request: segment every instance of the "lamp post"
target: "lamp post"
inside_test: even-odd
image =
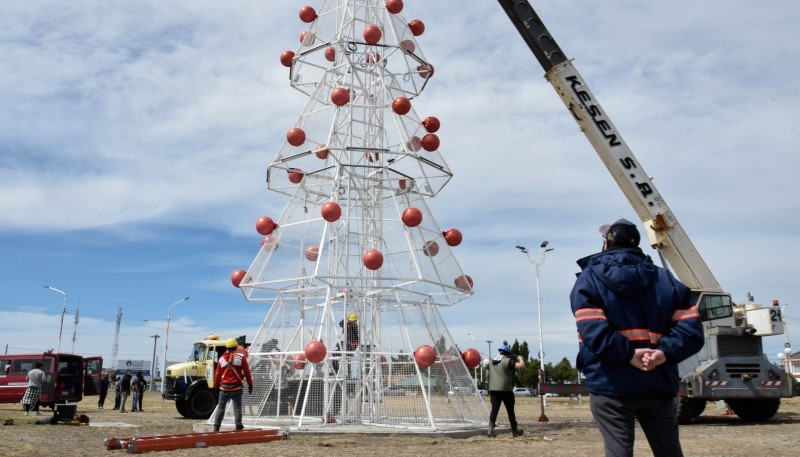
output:
[[[164,393],[164,389],[165,385],[164,379],[166,374],[166,369],[168,361],[168,345],[169,333],[171,318],[171,311],[172,307],[182,302],[189,300],[188,296],[171,304],[168,308],[167,324],[165,338],[165,344],[163,365],[162,372],[161,392]]]
[[[61,317],[59,335],[59,339],[58,343],[57,352],[60,352],[60,346],[62,338],[63,330],[63,326],[64,318],[66,310],[66,304],[67,296],[65,292],[47,285],[42,286],[57,293],[62,295],[63,299],[63,303]]]
[[[543,336],[541,310],[540,281],[539,278],[539,266],[544,264],[546,252],[554,250],[551,248],[547,248],[548,241],[543,241],[540,246],[538,258],[534,259],[531,252],[523,246],[515,246],[522,252],[527,255],[528,261],[535,266],[536,272],[537,305],[538,315],[539,339],[540,352],[539,357],[540,361],[539,384],[539,390],[541,413],[539,418],[539,422],[547,422],[549,420],[545,414],[545,398],[542,389],[545,378],[544,351],[543,346]]]
[[[149,389],[151,392],[155,390],[154,387],[155,369],[156,365],[155,361],[156,355],[156,347],[157,339],[161,336],[157,334],[151,335],[154,340],[153,356],[151,366],[150,385]]]

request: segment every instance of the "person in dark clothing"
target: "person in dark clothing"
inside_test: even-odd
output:
[[[639,249],[640,235],[635,225],[623,218],[611,224],[602,226],[600,232],[604,240],[602,252],[578,260],[581,271],[571,292],[571,305],[579,335],[579,349],[577,367],[586,377],[590,395],[590,407],[604,440],[606,456],[629,457],[633,455],[635,425],[638,421],[655,456],[676,457],[683,455],[679,439],[677,413],[679,378],[677,364],[701,350],[704,342],[702,325],[691,291],[668,271],[653,264],[652,260]]]
[[[138,403],[137,407],[139,412],[142,412],[143,396],[147,388],[148,384],[144,378],[142,372],[137,372],[136,376],[138,381],[137,384],[137,389],[138,387],[137,394],[138,392],[137,399]]]
[[[515,399],[513,391],[514,372],[525,368],[525,362],[522,356],[517,355],[516,360],[511,357],[511,348],[505,344],[498,349],[499,355],[493,358],[489,366],[489,394],[491,402],[488,436],[494,438],[496,435],[495,430],[497,418],[501,404],[504,404],[512,430],[512,436],[516,437],[523,435],[524,431],[519,427],[515,415]]]
[[[115,374],[114,383],[114,387],[115,397],[114,406],[113,410],[119,410],[121,402],[122,395],[121,394],[121,383],[122,379]]]
[[[100,381],[100,390],[98,402],[98,410],[104,410],[104,403],[109,389],[110,383],[109,374],[105,372]]]
[[[131,370],[127,370],[123,376],[121,380],[120,387],[121,399],[120,412],[126,412],[126,404],[127,400],[130,395],[131,391],[131,378],[132,380]]]

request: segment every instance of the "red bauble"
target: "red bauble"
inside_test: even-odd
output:
[[[461,357],[464,363],[468,369],[472,369],[477,367],[481,361],[481,357],[480,353],[477,349],[473,348],[469,348],[462,353]]]
[[[287,172],[289,181],[295,184],[299,183],[303,180],[304,176],[304,172],[299,168],[290,168]]]
[[[315,340],[307,344],[304,350],[305,355],[308,361],[314,363],[318,363],[323,361],[326,355],[327,350],[324,344],[320,341]]]
[[[371,270],[375,270],[379,269],[382,265],[384,259],[382,254],[379,250],[375,249],[371,249],[364,254],[362,259],[364,264],[367,269]]]
[[[422,64],[417,67],[417,71],[419,72],[420,77],[424,78],[428,78],[433,76],[435,71],[434,68],[435,67],[431,64]]]
[[[422,122],[423,127],[430,133],[434,133],[438,131],[440,127],[440,123],[439,119],[433,116],[430,116],[425,118]]]
[[[427,368],[433,365],[436,360],[437,355],[436,350],[432,347],[428,345],[422,345],[413,352],[415,361],[420,368]]]
[[[338,87],[331,92],[331,101],[337,106],[343,106],[350,102],[350,92],[347,88],[343,87]]]
[[[272,252],[276,250],[279,246],[274,235],[270,236],[268,236],[270,235],[266,236],[262,239],[262,243],[263,249],[269,252]]]
[[[438,149],[440,144],[440,141],[437,135],[433,133],[428,133],[422,138],[421,143],[422,148],[430,152],[434,151]]]
[[[293,359],[293,365],[296,369],[301,370],[305,368],[307,358],[305,354],[296,354]]]
[[[474,285],[472,278],[468,275],[462,275],[454,280],[455,286],[459,289],[465,291],[470,291]]]
[[[238,288],[245,277],[247,272],[244,270],[239,269],[233,272],[231,276],[231,282],[234,286]]]
[[[418,152],[422,147],[421,143],[421,139],[417,136],[413,136],[407,143],[407,148],[413,152]]]
[[[449,246],[458,246],[462,241],[463,237],[461,232],[458,229],[452,228],[442,233],[446,241]]]
[[[374,45],[378,43],[382,37],[382,33],[379,27],[375,25],[371,24],[364,28],[363,35],[364,39],[367,44]]]
[[[400,42],[400,48],[405,52],[409,53],[413,53],[415,50],[415,45],[413,41],[407,39]]]
[[[422,21],[418,19],[414,19],[408,24],[411,31],[414,36],[419,36],[423,34],[425,29],[425,25]]]
[[[309,46],[313,44],[315,40],[315,38],[314,34],[309,32],[310,31],[302,31],[299,37],[302,44],[306,46]]]
[[[306,134],[301,128],[295,127],[288,131],[286,137],[289,144],[296,147],[300,146],[304,143],[306,139]]]
[[[413,188],[413,180],[404,178],[399,180],[399,189],[403,191],[407,191],[412,189],[410,188]]]
[[[388,0],[385,4],[386,9],[392,14],[397,14],[401,12],[403,8],[403,1],[401,0]]]
[[[291,67],[292,65],[295,54],[293,51],[288,50],[283,52],[282,52],[280,56],[280,63],[286,67]]]
[[[328,156],[330,151],[327,149],[326,145],[318,145],[316,149],[315,150],[315,154],[318,158],[323,160],[327,159]]]
[[[321,210],[321,214],[324,219],[329,222],[334,222],[338,220],[341,216],[342,211],[340,205],[335,202],[327,202],[322,206]]]
[[[437,242],[433,240],[430,240],[425,242],[423,249],[423,253],[427,256],[432,257],[438,254],[440,248]]]
[[[392,103],[392,107],[393,111],[399,115],[404,115],[408,113],[411,109],[411,103],[407,97],[403,96],[398,96],[400,97],[395,98]]]
[[[264,235],[268,235],[278,226],[270,217],[264,216],[257,219],[256,225],[256,229],[259,234]]]
[[[319,253],[319,248],[316,246],[311,246],[307,248],[305,252],[305,256],[308,260],[313,262],[317,260]]]
[[[416,227],[421,223],[422,219],[422,213],[418,208],[414,207],[408,207],[403,213],[401,218],[404,224],[409,227]]]
[[[327,61],[333,62],[335,61],[336,53],[335,48],[331,47],[327,47],[324,53],[324,55]]]
[[[302,22],[307,23],[311,23],[317,18],[317,14],[313,7],[309,6],[302,6],[299,12],[299,16]]]

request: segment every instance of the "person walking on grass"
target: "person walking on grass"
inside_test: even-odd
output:
[[[237,351],[238,342],[233,338],[229,338],[226,343],[226,352],[219,358],[214,377],[214,385],[219,391],[219,399],[214,418],[214,431],[219,431],[225,412],[226,406],[229,401],[233,402],[235,426],[236,430],[240,430],[244,428],[242,421],[242,408],[243,382],[246,378],[248,386],[248,393],[252,396],[253,388],[253,382],[247,359],[243,353]]]
[[[513,391],[515,370],[521,370],[525,368],[525,362],[521,354],[512,359],[510,347],[505,343],[498,349],[499,354],[490,361],[489,368],[489,394],[491,402],[488,436],[492,438],[496,437],[495,428],[500,406],[504,403],[512,431],[512,437],[522,436],[524,432],[518,425],[515,414],[515,397]]]

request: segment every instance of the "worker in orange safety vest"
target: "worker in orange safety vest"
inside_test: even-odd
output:
[[[246,355],[236,350],[238,345],[236,339],[231,338],[226,341],[226,352],[219,358],[214,379],[214,385],[219,391],[219,398],[214,420],[214,431],[219,431],[228,401],[232,401],[234,408],[235,426],[236,430],[242,430],[244,427],[242,423],[242,411],[243,379],[247,379],[248,393],[252,395],[253,387],[253,382]]]

